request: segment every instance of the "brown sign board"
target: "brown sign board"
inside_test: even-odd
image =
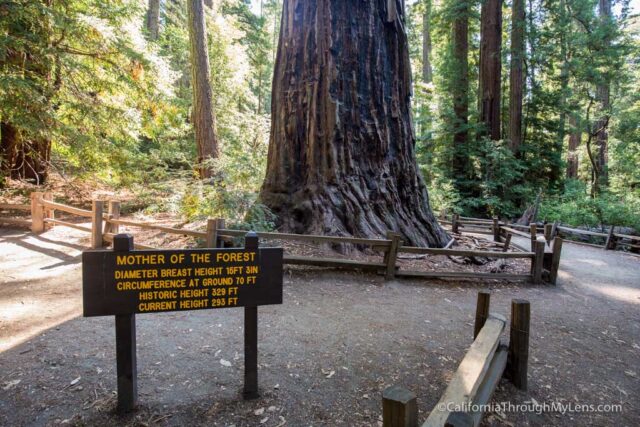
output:
[[[282,280],[283,252],[281,248],[255,248],[237,249],[144,250],[126,251],[103,250],[85,251],[82,256],[83,274],[83,303],[84,317],[238,307],[256,307],[261,305],[282,304]]]

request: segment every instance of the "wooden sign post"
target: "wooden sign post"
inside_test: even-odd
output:
[[[282,279],[283,253],[282,248],[260,248],[257,235],[251,232],[245,235],[245,248],[173,250],[134,250],[133,237],[125,234],[115,235],[113,250],[92,250],[83,253],[83,308],[85,317],[115,315],[118,400],[118,411],[122,413],[132,411],[137,406],[137,375],[135,314],[142,313],[244,307],[245,313],[244,351],[245,355],[244,399],[258,398],[258,350],[257,345],[258,305],[282,304]]]

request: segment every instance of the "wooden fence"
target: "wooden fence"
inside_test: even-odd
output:
[[[452,240],[446,248],[432,248],[404,246],[399,233],[388,232],[385,239],[373,239],[350,237],[307,235],[267,232],[259,232],[258,236],[264,240],[297,241],[338,245],[356,245],[380,253],[383,257],[378,261],[358,260],[285,254],[285,264],[366,270],[383,273],[388,279],[396,277],[435,278],[457,278],[511,280],[523,280],[538,284],[545,282],[555,284],[561,251],[561,239],[554,240],[560,243],[546,249],[544,241],[532,240],[531,251],[509,243],[510,235],[522,232],[506,227],[497,221],[454,218],[455,229],[459,230],[469,224],[475,225],[464,231],[483,231],[494,236],[495,243],[502,246],[502,251],[451,249]],[[112,200],[108,202],[93,200],[91,210],[71,206],[53,201],[51,193],[34,192],[31,196],[31,205],[1,205],[31,211],[31,220],[19,220],[5,221],[13,224],[30,226],[33,233],[40,233],[56,225],[66,226],[91,234],[91,248],[99,248],[111,242],[122,226],[154,230],[170,234],[184,235],[201,239],[206,247],[215,247],[233,242],[235,238],[244,236],[246,230],[226,229],[224,219],[208,219],[206,231],[181,229],[120,218],[120,201]],[[529,259],[531,264],[529,272],[521,274],[445,271],[413,271],[398,268],[399,253],[419,254],[433,256],[456,256],[483,257],[493,259]],[[69,216],[77,216],[91,222],[90,227],[65,220]],[[136,244],[136,249],[155,249],[148,246]],[[56,216],[56,212],[65,212],[65,219]],[[518,252],[506,252],[510,247],[518,249]],[[503,234],[508,238],[501,244]]]
[[[510,331],[510,341],[508,346],[501,343],[500,336],[506,325],[505,317],[489,313],[490,293],[480,292],[478,296],[474,328],[474,340],[448,385],[444,393],[421,427],[467,427],[480,425],[484,413],[483,406],[488,404],[500,380],[503,376],[510,380],[517,389],[527,390],[530,318],[530,303],[524,300],[513,300]],[[415,427],[419,426],[416,394],[398,385],[386,388],[382,395],[383,417],[383,427]]]
[[[615,232],[616,226],[610,226],[608,232],[598,232],[573,228],[560,225],[558,222],[542,224],[533,223],[528,226],[517,224],[508,224],[496,219],[484,219],[464,217],[454,214],[449,217],[441,216],[440,222],[451,227],[451,231],[455,233],[488,234],[495,234],[496,227],[500,228],[501,235],[506,236],[506,232],[523,237],[535,240],[534,235],[539,234],[544,236],[548,243],[556,237],[590,237],[602,239],[603,244],[596,244],[587,242],[572,240],[572,243],[612,250],[622,247],[633,249],[640,249],[640,236],[629,235]],[[512,245],[517,248],[524,249],[518,245]]]

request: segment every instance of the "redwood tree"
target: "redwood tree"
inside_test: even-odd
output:
[[[525,51],[525,9],[524,0],[513,0],[512,11],[511,54],[510,85],[509,122],[509,137],[511,150],[518,155],[522,141],[523,98],[524,81],[523,66]]]
[[[577,121],[575,115],[571,115],[569,118],[569,123],[572,130],[569,136],[567,158],[566,179],[578,179],[578,174],[579,160],[577,151],[583,134],[577,126]]]
[[[597,166],[594,170],[596,193],[608,185],[608,130],[610,115],[610,92],[609,79],[605,72],[601,77],[596,89],[596,96],[599,103],[600,112],[600,116],[596,124],[596,143],[598,148],[597,161],[596,159]],[[599,0],[598,5],[599,15],[604,35],[602,42],[602,50],[609,48],[610,42],[611,26],[613,25],[611,0]]]
[[[218,149],[210,79],[210,69],[203,0],[187,0],[187,5],[189,28],[192,87],[193,93],[193,120],[198,157],[200,178],[205,178],[211,176],[211,170],[201,164],[211,158],[216,158],[218,154]]]
[[[449,237],[439,226],[430,209],[427,191],[416,165],[410,109],[411,77],[403,2],[399,0],[337,0],[285,0],[273,84],[271,133],[266,176],[260,199],[278,215],[281,229],[293,232],[382,237],[389,230],[400,231],[407,244],[437,246],[445,245]]]
[[[151,40],[157,40],[159,35],[159,22],[160,4],[160,0],[148,0],[148,8],[146,18],[146,26],[149,36]]]
[[[484,127],[479,134],[488,136],[492,141],[501,139],[500,112],[501,72],[501,49],[502,27],[502,0],[486,0],[482,2],[481,13],[480,71],[479,78],[479,102],[480,122]]]
[[[458,2],[454,0],[452,30],[453,62],[454,68],[451,87],[453,102],[453,109],[455,118],[453,140],[453,154],[452,169],[455,184],[460,194],[464,197],[473,193],[470,183],[473,182],[472,173],[469,157],[470,148],[468,139],[469,95],[469,65],[468,61],[469,47],[469,22],[470,6],[467,1]]]

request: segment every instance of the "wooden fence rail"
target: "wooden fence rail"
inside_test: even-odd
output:
[[[527,225],[498,222],[499,232],[510,240],[509,235],[513,235],[530,238],[532,242],[532,250],[537,234],[542,234],[550,246],[553,239],[558,236],[562,237],[577,236],[600,238],[604,240],[604,244],[598,244],[572,240],[573,243],[600,248],[607,250],[614,250],[618,247],[625,247],[635,249],[640,249],[640,236],[629,235],[615,232],[615,226],[610,226],[608,232],[601,232],[579,229],[560,225],[556,222],[543,224],[534,223]],[[464,217],[454,214],[449,217],[440,214],[440,224],[450,225],[453,233],[488,234],[492,220],[495,225],[496,219],[487,219]],[[525,250],[517,244],[509,243],[518,249]],[[497,229],[494,224],[493,230]]]
[[[450,249],[453,240],[444,248],[430,248],[403,246],[400,234],[389,231],[385,239],[374,239],[353,237],[310,235],[270,232],[258,232],[259,238],[270,240],[307,242],[336,245],[355,245],[368,248],[383,255],[383,259],[379,261],[357,260],[311,256],[285,255],[284,260],[286,264],[325,267],[369,270],[383,274],[389,279],[396,277],[439,278],[465,278],[507,280],[525,280],[538,283],[557,277],[557,263],[552,262],[552,250],[539,251],[532,233],[532,247],[530,251],[520,247],[518,252],[508,252],[508,248],[518,246],[510,242],[511,234],[529,237],[526,233],[510,228],[495,218],[491,220],[464,218],[454,215],[451,220],[456,229],[462,228],[467,232],[479,232],[494,236],[497,245],[502,245],[501,250],[494,251],[484,250]],[[51,193],[33,192],[30,205],[0,205],[0,209],[31,210],[31,220],[0,218],[1,222],[30,226],[33,233],[39,233],[55,225],[67,226],[91,234],[91,248],[99,248],[111,242],[122,226],[153,230],[176,235],[184,235],[204,240],[207,248],[223,244],[231,245],[235,238],[244,236],[247,231],[225,228],[225,219],[209,219],[206,231],[184,229],[121,218],[119,201],[93,201],[91,210],[79,208],[54,201]],[[434,256],[484,257],[492,259],[531,259],[530,273],[522,274],[448,271],[411,271],[400,269],[398,265],[398,256],[401,252]],[[91,220],[91,227],[55,217],[56,211]],[[148,246],[137,244],[138,249],[154,249]],[[502,234],[506,234],[506,241],[501,243]],[[559,261],[559,252],[556,257]]]
[[[530,319],[530,306],[528,301],[513,299],[511,320],[509,345],[502,344],[500,338],[506,324],[505,318],[495,314],[489,314],[490,296],[489,292],[480,292],[478,296],[474,328],[474,340],[437,404],[421,427],[467,427],[480,425],[484,412],[476,409],[488,404],[500,380],[503,376],[511,381],[517,389],[527,390]],[[382,397],[383,427],[415,427],[419,426],[417,398],[414,393],[398,385],[394,385],[384,390]]]

